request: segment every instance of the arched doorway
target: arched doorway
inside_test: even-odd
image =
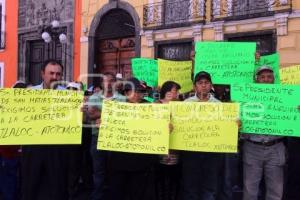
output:
[[[115,74],[120,73],[125,77],[131,77],[131,58],[135,57],[135,28],[133,20],[131,16],[125,11],[121,9],[113,9],[106,14],[103,18],[96,32],[96,50],[95,61],[96,67],[95,72],[98,73],[111,72]]]
[[[94,73],[98,74],[106,72],[121,73],[125,79],[126,78],[131,76],[131,58],[140,56],[140,34],[139,36],[140,28],[139,18],[134,8],[129,3],[116,1],[106,4],[96,15],[92,23],[89,35],[89,73]],[[93,80],[89,80],[90,85]]]

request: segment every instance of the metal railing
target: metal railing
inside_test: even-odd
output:
[[[205,0],[177,0],[173,1],[169,0],[165,0],[164,2],[149,4],[144,5],[143,10],[143,24],[145,29],[160,29],[174,27],[187,26],[191,24],[201,22],[205,20]]]
[[[292,7],[291,0],[224,0],[212,0],[212,21],[223,20],[239,20],[259,17],[263,17],[273,15],[276,13],[290,11]]]

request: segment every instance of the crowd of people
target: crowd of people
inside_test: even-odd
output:
[[[33,145],[0,147],[0,188],[2,200],[71,200],[76,198],[80,189],[84,187],[90,193],[89,200],[233,200],[233,186],[241,187],[243,194],[243,200],[257,200],[259,196],[263,196],[266,200],[298,200],[300,193],[300,157],[298,153],[300,149],[300,139],[296,138],[254,134],[240,133],[239,151],[237,155],[241,155],[241,167],[233,167],[238,157],[233,154],[185,151],[176,151],[170,150],[168,155],[156,155],[106,151],[97,149],[97,143],[101,121],[101,112],[103,100],[108,100],[131,103],[149,103],[145,98],[145,94],[151,94],[156,97],[154,103],[166,104],[170,102],[183,100],[179,94],[181,86],[177,83],[172,81],[165,82],[158,90],[148,87],[146,83],[136,78],[125,79],[127,84],[123,84],[119,77],[111,73],[104,73],[101,77],[99,84],[84,92],[84,102],[81,110],[83,114],[82,145]],[[63,87],[58,84],[62,79],[63,66],[57,60],[49,60],[42,66],[42,83],[37,86],[31,86],[30,89],[55,89],[60,90],[67,89],[79,91],[83,89],[81,82],[72,82]],[[208,102],[221,103],[214,91],[213,78],[209,73],[202,71],[195,75],[193,82],[194,92],[183,101],[190,102]],[[256,83],[274,84],[274,70],[268,66],[261,66],[254,73]],[[12,87],[17,88],[27,88],[26,83],[18,82]],[[239,185],[232,180],[242,173],[242,183]],[[173,127],[171,123],[169,129],[171,135]]]

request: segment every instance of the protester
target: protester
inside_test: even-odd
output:
[[[19,170],[20,172],[20,147],[18,146],[1,146],[0,149],[0,193],[2,194],[3,200],[14,200],[18,198],[19,197],[18,190],[19,181],[20,175]],[[17,81],[13,86],[13,88],[27,88],[27,84],[26,83],[21,81]]]
[[[214,153],[198,152],[182,152],[182,186],[182,200],[215,200],[216,198],[218,182],[218,174],[222,166],[223,154]],[[212,82],[210,74],[206,72],[202,71],[197,73],[194,79],[194,88],[196,95],[185,100],[187,102],[214,102],[216,103],[221,102],[212,96],[211,92],[212,88]]]
[[[286,160],[286,150],[285,146],[283,142],[284,138],[280,136],[260,135],[262,133],[257,133],[255,134],[244,134],[243,137],[245,139],[243,147],[243,177],[244,179],[243,200],[256,200],[258,197],[260,183],[263,177],[264,177],[266,192],[266,200],[281,200],[283,195],[284,171],[284,167]],[[256,71],[255,75],[255,79],[256,83],[263,84],[274,84],[274,74],[273,69],[269,66],[260,66]]]
[[[91,152],[93,163],[93,174],[94,186],[93,191],[91,196],[91,200],[104,200],[105,181],[107,174],[106,166],[107,164],[107,151],[102,151],[97,149],[98,137],[99,130],[96,126],[100,119],[101,113],[102,103],[104,99],[108,100],[125,101],[126,99],[125,97],[119,94],[116,90],[115,86],[116,82],[116,78],[114,74],[108,73],[104,73],[101,78],[100,84],[101,90],[95,93],[89,98],[88,103],[88,116],[94,126],[92,129]],[[93,89],[97,88],[95,85]]]
[[[180,181],[181,169],[179,163],[179,156],[177,152],[170,150],[168,155],[161,156],[159,163],[156,168],[156,173],[157,195],[157,200],[176,200],[178,197],[179,185]],[[181,89],[180,85],[175,82],[171,81],[166,81],[162,86],[160,92],[160,99],[156,103],[168,103],[171,101],[178,101],[179,91]],[[171,128],[172,130],[172,125]]]
[[[154,175],[153,168],[156,160],[156,156],[152,155],[139,154],[135,153],[115,152],[110,152],[109,161],[109,183],[108,200],[152,200],[155,198]],[[131,78],[126,81],[132,84],[125,84],[124,89],[125,94],[128,103],[147,103],[147,101],[143,99],[147,89],[147,86],[135,78]]]
[[[88,116],[88,100],[92,93],[93,92],[87,91],[85,91],[84,94],[83,106],[82,106],[81,110],[83,113],[83,118],[82,123],[83,121],[82,133],[82,137],[81,150],[82,156],[80,168],[80,173],[81,177],[80,184],[82,184],[83,189],[88,192],[91,192],[93,187],[93,170],[92,163],[93,165],[91,154],[90,152],[91,146],[92,133],[91,122]]]
[[[68,181],[67,174],[68,176],[65,145],[29,145],[22,147],[22,200],[64,200],[68,199]],[[62,79],[63,67],[57,60],[48,60],[43,65],[41,69],[41,74],[43,82],[39,85],[31,87],[33,89],[65,89],[58,84]]]

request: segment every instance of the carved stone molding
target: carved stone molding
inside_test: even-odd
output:
[[[197,25],[193,26],[193,32],[194,42],[201,41],[203,40],[203,34],[202,30],[203,26],[201,23],[201,25]]]
[[[190,15],[189,13],[190,17],[188,17],[192,20],[194,18],[203,17],[205,14],[205,0],[190,0],[190,4],[189,9]]]
[[[213,16],[217,16],[221,14],[221,0],[212,0],[212,11],[213,9],[212,13],[213,11]]]
[[[288,4],[288,0],[279,0],[281,6],[287,5]]]
[[[267,1],[268,7],[268,11],[272,11],[273,9],[274,4],[275,6],[276,0],[269,0]]]
[[[219,22],[215,22],[213,23],[215,34],[215,40],[218,41],[223,41],[224,39],[224,21],[217,21]]]
[[[148,30],[150,31],[146,31],[144,32],[147,42],[147,46],[149,47],[153,47],[154,45],[154,35],[152,30]]]
[[[227,16],[232,16],[233,14],[233,0],[227,0]]]
[[[144,14],[145,12],[146,16],[144,16],[144,23],[149,24],[157,24],[161,23],[162,19],[162,6],[159,4],[154,4],[153,0],[152,0],[148,3],[152,6],[146,7],[144,9]]]
[[[275,14],[276,23],[277,31],[277,35],[280,36],[287,35],[288,31],[288,19],[289,13],[278,13],[280,14]]]
[[[26,27],[26,28],[35,26],[39,25],[50,24],[52,20],[57,20],[61,22],[68,20],[73,19],[74,7],[73,1],[71,0],[50,0],[52,1],[46,0],[19,0],[19,28],[21,28]]]

